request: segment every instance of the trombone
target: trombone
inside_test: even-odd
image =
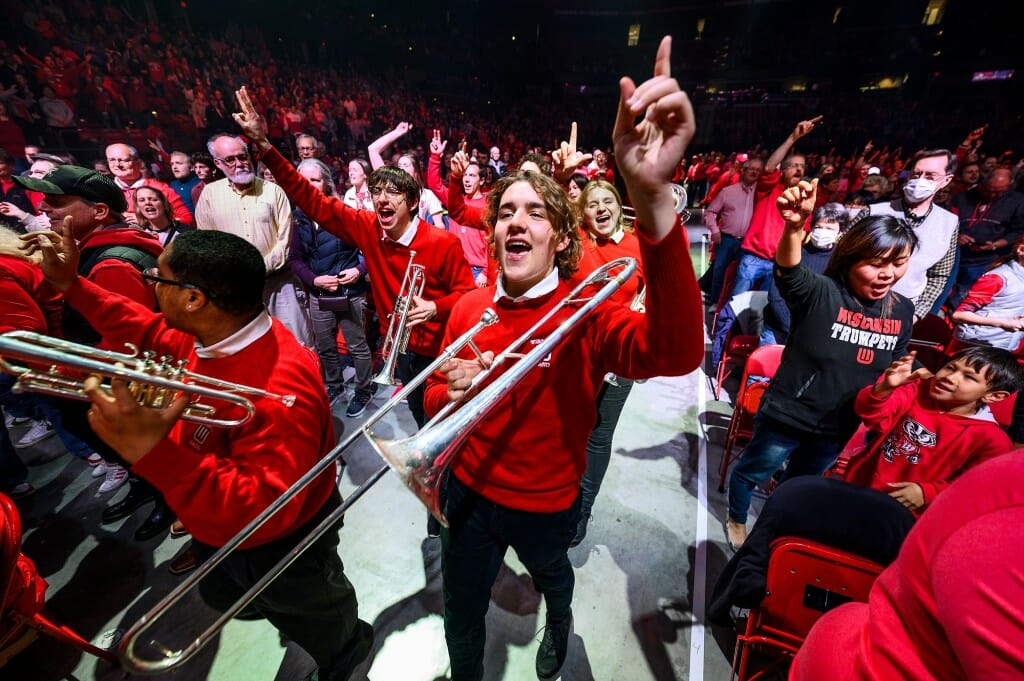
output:
[[[379,374],[372,379],[376,384],[392,386],[396,384],[395,373],[398,357],[406,352],[411,332],[407,322],[408,312],[413,303],[413,298],[421,296],[425,283],[425,266],[413,264],[416,251],[410,251],[409,262],[390,317],[389,327],[381,348],[384,365]]]
[[[346,511],[392,467],[406,484],[440,521],[447,525],[439,506],[438,495],[445,471],[456,451],[473,429],[530,370],[542,361],[582,319],[613,294],[638,268],[634,258],[621,258],[610,262],[591,274],[520,337],[494,358],[489,367],[477,374],[467,395],[471,395],[498,368],[513,358],[520,360],[473,397],[448,404],[414,436],[400,440],[384,440],[374,437],[370,429],[433,373],[467,347],[483,362],[483,356],[472,339],[484,328],[498,321],[497,313],[490,309],[485,310],[478,322],[442,351],[440,356],[382,406],[362,427],[340,443],[267,508],[136,622],[125,634],[119,645],[119,654],[123,667],[131,673],[156,674],[178,667],[196,654],[236,615],[249,604],[306,549],[330,529]],[[172,650],[154,639],[146,644],[158,657],[143,657],[138,648],[140,637],[212,570],[300,492],[335,463],[360,436],[366,436],[386,463],[359,487],[213,623],[183,648]],[[517,352],[545,324],[565,307],[584,303],[541,342],[524,355]],[[598,284],[602,288],[585,297],[584,292]]]
[[[131,391],[141,405],[157,408],[167,407],[179,393],[191,394],[192,400],[182,417],[186,420],[211,426],[232,427],[240,425],[252,418],[256,410],[250,397],[272,399],[291,407],[295,401],[295,395],[278,395],[258,389],[197,374],[184,369],[189,360],[174,360],[169,356],[156,357],[156,353],[146,351],[139,355],[138,348],[128,343],[130,354],[108,351],[28,331],[11,331],[0,336],[0,369],[18,378],[12,389],[16,394],[27,391],[84,401],[90,401],[83,388],[84,380],[66,375],[62,370],[71,369],[86,375],[98,375],[103,378],[121,378],[127,380]],[[243,413],[237,418],[216,418],[217,407],[199,401],[203,397],[240,407]],[[49,365],[45,372],[31,367],[32,363]],[[101,389],[109,393],[111,388],[105,384]]]
[[[680,184],[669,184],[674,200],[674,210],[680,217],[681,224],[684,225],[691,219],[692,215],[686,207],[688,200],[687,193],[684,187]],[[635,209],[631,206],[623,205],[621,209],[623,217],[630,225],[634,222],[636,218]]]

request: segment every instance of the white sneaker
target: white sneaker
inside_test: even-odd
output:
[[[16,447],[30,447],[55,434],[52,427],[46,420],[34,420],[31,426],[16,444]]]
[[[105,462],[102,456],[95,452],[94,452],[84,459],[91,466],[97,466]]]
[[[101,494],[111,492],[117,489],[127,481],[129,474],[125,468],[115,464],[106,464],[105,479],[97,491]]]
[[[32,420],[30,417],[17,417],[5,412],[4,417],[5,419],[5,423],[8,428],[19,426],[27,423]]]
[[[98,478],[106,475],[108,470],[108,466],[105,461],[101,461],[101,462],[91,469],[91,476],[94,478]]]

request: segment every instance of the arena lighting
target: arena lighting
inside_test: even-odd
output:
[[[999,80],[1008,80],[1013,77],[1015,70],[1013,69],[1004,69],[1002,70],[980,71],[974,72],[971,79],[972,82],[979,82]]]

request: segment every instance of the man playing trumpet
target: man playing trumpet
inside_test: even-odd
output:
[[[368,184],[375,211],[358,211],[347,206],[338,197],[326,196],[302,177],[270,143],[267,137],[266,124],[243,87],[236,94],[241,111],[233,117],[254,146],[257,158],[265,163],[289,198],[323,229],[360,249],[364,256],[372,294],[381,322],[381,333],[387,334],[389,321],[410,260],[410,252],[415,251],[415,263],[424,267],[425,279],[422,295],[413,298],[407,314],[407,324],[411,329],[407,352],[399,358],[397,375],[404,383],[412,379],[440,354],[444,325],[455,302],[462,294],[475,288],[473,276],[457,238],[420,220],[417,215],[421,187],[413,177],[401,169],[385,165],[372,172]],[[408,404],[418,427],[425,423],[422,399],[423,390],[419,388],[408,395]]]
[[[542,680],[556,677],[565,661],[570,630],[574,574],[566,554],[580,521],[580,479],[587,465],[586,444],[596,418],[594,406],[606,372],[639,378],[685,374],[697,368],[704,353],[699,292],[689,259],[687,237],[679,222],[669,182],[696,128],[690,101],[670,74],[670,38],[663,39],[656,58],[654,77],[637,87],[629,77],[620,81],[621,98],[613,135],[619,167],[636,210],[644,272],[648,287],[646,315],[629,310],[626,306],[607,303],[573,328],[563,343],[503,397],[502,407],[476,425],[450,467],[445,512],[451,526],[442,531],[445,625],[453,681],[481,680],[485,643],[484,621],[493,582],[509,545],[514,548],[547,603],[547,627],[537,655],[536,672]],[[495,285],[469,292],[454,307],[445,332],[449,342],[475,324],[486,307],[496,308],[500,322],[481,331],[474,340],[487,363],[569,293],[568,279],[578,263],[580,250],[578,220],[565,191],[549,178],[536,173],[518,173],[502,178],[489,196],[486,222],[493,228],[493,244],[502,273]],[[445,364],[428,382],[425,405],[432,414],[451,401],[462,399],[482,365],[466,352]],[[574,312],[566,308],[544,329],[538,341]]]
[[[179,419],[190,399],[180,395],[169,408],[155,409],[140,406],[123,380],[113,380],[111,396],[101,390],[97,377],[87,378],[85,386],[93,404],[88,413],[89,426],[132,466],[132,471],[156,486],[192,534],[197,555],[204,561],[282,494],[334,446],[333,424],[314,351],[300,344],[286,327],[269,316],[263,304],[264,260],[256,248],[238,236],[216,231],[189,231],[179,236],[159,256],[158,267],[143,273],[154,289],[162,315],[103,289],[77,274],[79,252],[73,234],[46,232],[24,237],[30,251],[42,251],[44,275],[110,346],[128,344],[187,360],[191,372],[264,390],[271,395],[254,400],[255,413],[250,420],[233,428],[213,427]],[[337,553],[338,528],[323,535],[239,615],[248,618],[266,618],[287,637],[302,646],[318,663],[321,679],[342,680],[369,654],[373,639],[373,627],[357,618],[357,599]],[[200,593],[211,608],[226,610],[341,502],[332,471],[327,471],[297,496],[200,582]],[[237,417],[242,407],[216,404],[218,419]],[[274,396],[295,395],[294,405],[288,406]]]

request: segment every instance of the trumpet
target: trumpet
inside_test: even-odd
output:
[[[186,420],[215,427],[234,427],[247,422],[256,412],[251,398],[273,399],[290,407],[295,403],[295,395],[278,395],[258,389],[197,374],[186,370],[187,360],[177,360],[148,351],[140,354],[136,346],[127,343],[130,354],[107,351],[27,331],[13,331],[0,335],[0,369],[15,376],[17,380],[12,388],[15,393],[33,392],[84,401],[91,399],[84,391],[84,380],[65,374],[66,369],[84,375],[98,375],[102,378],[126,379],[130,390],[141,405],[157,408],[167,407],[181,392],[190,395],[192,400],[182,416]],[[216,418],[218,407],[199,401],[204,398],[227,403],[241,408],[243,413],[236,418]],[[48,364],[48,369],[44,371],[31,367]],[[109,394],[111,390],[108,384],[100,387]]]
[[[395,373],[398,357],[406,352],[411,332],[407,322],[408,312],[413,303],[413,298],[418,297],[422,294],[425,283],[425,267],[413,263],[417,251],[410,251],[410,256],[406,271],[390,317],[389,327],[381,348],[384,364],[379,374],[372,379],[376,384],[392,386],[396,384]]]
[[[609,262],[593,273],[522,335],[494,358],[487,369],[478,373],[466,395],[475,395],[447,405],[414,436],[401,440],[384,440],[373,435],[371,428],[445,363],[467,348],[483,363],[483,355],[472,339],[484,328],[498,321],[497,313],[490,309],[485,310],[478,322],[442,351],[439,357],[399,391],[358,429],[326,455],[265,510],[218,550],[194,572],[145,614],[127,631],[119,645],[119,654],[123,667],[131,673],[158,674],[180,666],[205,647],[230,620],[250,603],[307,548],[324,534],[390,469],[394,469],[427,508],[447,526],[439,501],[439,493],[444,474],[459,447],[478,424],[491,412],[519,381],[565,339],[571,329],[616,291],[638,269],[634,258],[621,258]],[[230,607],[211,625],[183,648],[174,651],[153,639],[146,644],[156,656],[143,657],[138,649],[140,637],[221,562],[300,492],[340,459],[345,452],[359,437],[366,437],[386,462]],[[551,318],[567,306],[582,304],[541,342],[524,355],[518,352]],[[477,393],[477,388],[510,359],[518,362]],[[601,288],[588,296],[584,294],[598,284]]]

